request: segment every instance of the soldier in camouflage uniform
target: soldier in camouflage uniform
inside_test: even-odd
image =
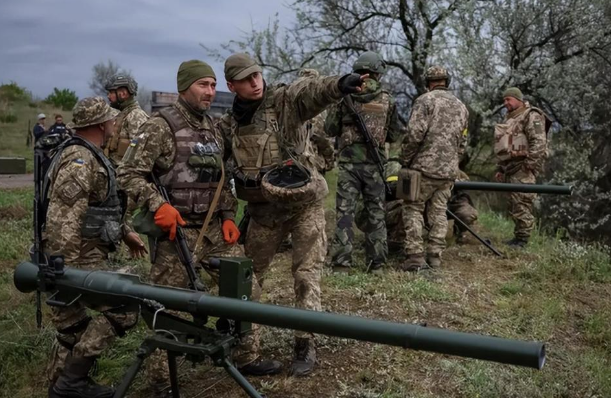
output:
[[[320,283],[326,247],[323,199],[328,189],[324,180],[314,167],[312,148],[304,124],[331,105],[338,102],[344,94],[360,90],[361,80],[358,75],[349,75],[342,77],[323,77],[302,79],[290,85],[267,86],[263,79],[260,66],[247,54],[238,53],[231,56],[225,61],[225,77],[229,89],[236,94],[233,106],[220,120],[220,126],[226,143],[225,147],[235,164],[234,179],[238,198],[247,201],[251,217],[245,242],[246,255],[253,260],[255,273],[260,281],[268,268],[282,240],[288,233],[292,233],[293,244],[292,263],[296,306],[312,310],[321,310],[320,293]],[[262,175],[290,159],[304,168],[311,174],[311,180],[320,182],[313,194],[313,200],[301,203],[268,201],[262,189]],[[312,334],[297,332],[294,356],[290,371],[291,375],[300,376],[310,374],[317,358]]]
[[[122,237],[136,258],[145,254],[145,246],[136,233],[132,232],[125,234],[122,230],[124,207],[117,189],[114,169],[102,151],[113,130],[114,121],[117,112],[108,106],[102,97],[81,99],[73,109],[74,136],[59,147],[50,166],[45,186],[49,186],[49,203],[43,232],[45,252],[48,256],[62,255],[67,266],[92,270],[101,268]],[[102,316],[90,317],[83,302],[78,301],[68,307],[51,307],[52,321],[57,330],[58,345],[55,351],[50,376],[53,383],[49,390],[49,397],[111,397],[114,392],[111,388],[100,386],[87,377],[96,359],[111,343],[116,336],[121,336],[137,322],[137,313],[127,313],[120,308],[96,307]]]
[[[336,196],[336,214],[337,224],[331,250],[333,269],[337,272],[347,272],[352,266],[352,257],[354,233],[352,227],[358,198],[362,195],[368,219],[368,229],[365,235],[366,264],[370,272],[379,272],[386,262],[388,251],[386,237],[385,212],[385,191],[383,178],[375,161],[369,152],[365,139],[354,123],[351,113],[343,102],[331,110],[325,122],[325,131],[329,136],[338,137],[338,165],[339,169]],[[379,81],[386,69],[386,65],[379,55],[373,52],[364,52],[353,65],[353,71],[361,75],[368,75],[365,81],[365,90],[352,96],[356,109],[361,115],[374,140],[382,159],[386,159],[384,147],[385,142],[396,142],[404,135],[404,130],[399,120],[394,100],[390,94],[381,88]]]
[[[447,204],[450,197],[453,184],[458,175],[460,157],[465,150],[468,116],[468,111],[464,104],[447,89],[451,78],[443,67],[433,66],[428,69],[425,76],[428,88],[428,92],[417,98],[413,105],[412,111],[408,125],[408,133],[402,144],[401,162],[404,167],[421,173],[420,196],[414,201],[404,200],[406,232],[406,253],[408,257],[402,268],[407,271],[415,271],[428,266],[438,268],[441,264],[441,253],[445,248],[448,223],[446,215]],[[425,259],[423,237],[425,205],[429,226],[427,252]]]
[[[542,110],[531,106],[524,100],[522,92],[516,87],[511,87],[506,90],[503,95],[505,107],[507,111],[504,122],[495,127],[495,151],[499,162],[495,178],[500,182],[530,184],[536,183],[536,177],[542,171],[544,162],[547,156],[547,132],[552,124]],[[514,238],[506,243],[510,246],[520,248],[526,246],[534,226],[533,204],[537,195],[533,193],[511,193],[509,197],[509,213],[515,225],[514,232]]]
[[[224,148],[222,137],[207,112],[216,94],[216,77],[211,67],[202,61],[192,60],[181,63],[177,77],[179,98],[171,107],[163,109],[144,124],[128,150],[118,171],[119,182],[133,200],[155,214],[155,224],[170,234],[165,238],[156,239],[152,249],[151,283],[186,288],[189,282],[187,274],[179,259],[174,241],[177,225],[183,226],[190,250],[194,249],[207,212],[214,212],[205,235],[202,251],[195,254],[203,267],[217,283],[219,274],[208,263],[209,257],[244,256],[238,243],[239,233],[234,221],[237,202],[231,193],[227,178],[224,185],[220,186]],[[275,374],[281,370],[280,362],[260,359],[258,353],[258,336],[256,332],[247,338],[234,354],[234,362],[243,373],[253,375]],[[162,395],[168,376],[167,362],[159,352],[149,359],[148,371],[154,392],[158,395]],[[166,202],[148,178],[151,173],[156,173],[170,195],[170,203]],[[216,207],[212,209],[212,199],[217,189],[221,189],[220,198]],[[260,293],[255,283],[252,299],[258,300]]]
[[[454,214],[463,222],[468,226],[472,227],[478,217],[478,212],[473,203],[469,194],[464,191],[459,191],[453,188],[452,195],[448,203],[448,209]],[[459,244],[465,243],[467,239],[467,230],[458,223],[454,223],[454,233],[456,238],[456,242]],[[469,179],[468,175],[459,169],[457,181],[468,181]]]
[[[109,101],[112,107],[119,110],[120,112],[116,119],[115,132],[109,141],[105,153],[113,162],[116,166],[121,161],[132,139],[134,139],[139,128],[149,117],[145,111],[141,108],[136,98],[138,86],[136,81],[132,77],[121,74],[112,77],[106,86]]]

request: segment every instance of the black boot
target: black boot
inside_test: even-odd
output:
[[[525,248],[528,242],[527,240],[519,238],[514,238],[504,243],[508,246],[514,249],[521,249]]]
[[[303,338],[295,338],[294,358],[291,365],[290,374],[291,376],[300,377],[306,376],[313,371],[316,360],[316,348],[313,339]]]
[[[111,398],[114,394],[114,389],[104,386],[99,385],[92,380],[88,376],[90,370],[93,366],[95,358],[91,357],[72,357],[70,354],[66,359],[64,369],[53,386],[49,390],[49,398]]]
[[[280,373],[282,370],[282,363],[278,361],[272,360],[262,359],[260,358],[246,365],[239,367],[238,369],[243,375],[259,376],[274,375]]]

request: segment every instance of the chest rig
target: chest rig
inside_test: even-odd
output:
[[[237,166],[234,175],[236,190],[236,196],[240,199],[253,203],[266,202],[261,192],[261,179],[264,174],[282,161],[282,157],[278,141],[279,125],[277,113],[274,107],[273,97],[273,90],[269,89],[264,102],[260,108],[256,111],[251,124],[243,126],[239,126],[237,121],[232,117],[230,118],[231,124],[232,152]]]
[[[381,93],[368,102],[361,102],[359,96],[353,96],[355,109],[362,117],[369,131],[379,147],[383,148],[386,140],[386,122],[390,106],[390,95],[382,90]],[[364,143],[365,139],[359,131],[355,124],[349,111],[346,106],[342,106],[342,133],[339,139],[338,147],[339,151],[354,143]]]
[[[542,110],[527,105],[523,108],[518,110],[517,114],[513,115],[507,119],[504,123],[500,123],[495,126],[495,139],[494,150],[497,157],[500,161],[506,161],[512,159],[522,159],[528,156],[529,147],[528,138],[525,131],[531,112],[535,112],[541,115],[545,121],[543,126],[540,122],[536,122],[535,128],[540,130],[536,132],[540,134],[545,134],[548,128],[547,123],[547,119]]]
[[[201,128],[197,129],[192,128],[178,110],[174,106],[159,110],[159,114],[168,124],[173,134],[175,145],[175,157],[170,168],[159,173],[161,184],[166,187],[172,205],[185,217],[202,219],[197,216],[207,212],[210,206],[215,190],[219,186],[220,176],[221,148],[214,131],[211,118],[205,114],[208,123],[203,123]],[[197,163],[193,162],[193,157],[200,158],[201,161]]]

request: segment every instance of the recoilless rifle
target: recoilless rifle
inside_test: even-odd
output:
[[[104,271],[89,271],[64,267],[62,261],[55,261],[40,273],[37,264],[23,262],[15,268],[14,283],[18,290],[25,293],[41,290],[49,295],[47,304],[65,307],[78,300],[90,305],[102,304],[133,311],[139,308],[144,319],[155,334],[146,338],[138,350],[135,361],[130,367],[116,390],[115,398],[124,397],[145,359],[158,348],[168,352],[171,388],[175,398],[179,396],[176,358],[183,355],[195,363],[211,359],[215,366],[223,367],[251,398],[262,397],[231,363],[231,353],[241,337],[250,330],[250,322],[270,326],[426,351],[541,369],[545,361],[545,347],[543,343],[521,341],[407,324],[264,304],[250,301],[252,275],[252,261],[244,258],[211,259],[210,264],[219,266],[221,273],[219,287],[219,297],[198,291],[150,285],[141,282],[138,276]],[[219,317],[215,329],[168,314],[165,309],[193,314],[194,318]]]

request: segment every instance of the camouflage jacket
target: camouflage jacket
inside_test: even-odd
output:
[[[335,166],[335,150],[332,142],[326,135],[324,131],[324,124],[326,115],[326,111],[323,112],[306,123],[306,125],[310,131],[310,140],[312,144],[316,166],[316,167],[320,173],[332,170]]]
[[[402,147],[401,162],[403,166],[419,171],[427,177],[435,179],[455,180],[459,169],[459,159],[465,148],[467,135],[468,117],[468,111],[465,105],[449,91],[444,88],[436,88],[431,91],[417,98],[413,105],[412,111],[408,125],[408,132],[403,141]]]
[[[281,149],[285,158],[287,147],[297,154],[297,159],[311,169],[315,169],[315,155],[308,134],[306,122],[319,114],[329,106],[338,102],[343,96],[338,87],[339,77],[313,77],[305,79],[299,79],[291,85],[280,85],[266,88],[264,103],[270,100],[273,101],[273,106],[279,126],[279,132],[282,136],[277,140],[281,145]],[[237,121],[233,118],[231,110],[221,117],[219,124],[227,152],[232,148],[232,137],[237,128]],[[260,106],[255,112],[252,121],[263,118],[264,107]],[[232,152],[225,155],[232,157]]]
[[[528,154],[524,157],[522,156],[504,161],[499,163],[498,170],[504,173],[511,174],[523,167],[525,167],[537,175],[543,168],[544,161],[547,157],[547,137],[546,132],[551,122],[547,118],[547,117],[541,110],[532,107],[527,103],[522,107],[506,114],[504,122],[508,125],[510,130],[515,130],[519,129],[525,134],[528,141]]]
[[[131,140],[136,137],[138,130],[149,118],[148,114],[143,110],[135,99],[133,99],[124,104],[119,114],[116,119],[115,126],[115,131],[113,135],[110,139],[107,147],[104,153],[117,165],[122,159]]]
[[[60,156],[50,173],[49,203],[46,220],[44,235],[46,252],[50,254],[62,254],[67,265],[78,266],[88,262],[83,256],[95,248],[107,253],[111,250],[98,240],[82,238],[82,225],[85,215],[90,204],[102,202],[106,198],[108,187],[108,174],[105,168],[90,150],[80,145],[71,145],[61,152]]]
[[[154,171],[160,175],[172,168],[177,154],[176,138],[166,120],[158,115],[154,116],[140,127],[138,134],[132,142],[117,171],[118,184],[139,207],[146,207],[151,211],[156,211],[165,201],[153,183],[149,182],[149,175]],[[188,110],[179,99],[173,106],[185,119],[188,125],[195,130],[200,131],[201,135],[212,134],[223,152],[223,141],[218,130],[213,124],[210,118],[204,117],[201,121]],[[229,185],[229,177],[225,181],[217,208],[221,213],[222,219],[234,219],[237,203],[231,192]],[[211,188],[211,197],[212,195],[216,188]]]
[[[358,94],[352,95],[355,107],[361,114],[372,136],[377,142],[378,150],[382,159],[386,158],[384,147],[385,142],[398,142],[405,134],[405,128],[399,119],[394,99],[385,91],[380,89],[372,93]],[[325,122],[325,130],[328,136],[338,137],[338,162],[343,163],[373,163],[374,161],[368,152],[364,137],[352,122],[352,118],[348,109],[343,102],[332,108]]]

